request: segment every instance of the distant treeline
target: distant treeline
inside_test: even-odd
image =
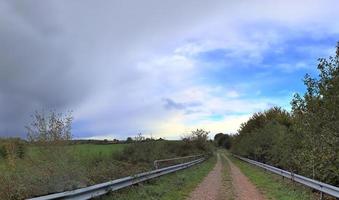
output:
[[[295,94],[291,102],[292,108],[290,112],[278,107],[272,108],[263,112],[255,113],[247,122],[242,124],[237,134],[230,138],[231,144],[231,151],[236,154],[260,161],[266,163],[334,185],[339,186],[339,43],[338,43],[335,56],[328,59],[319,59],[318,69],[319,71],[319,78],[314,78],[309,75],[305,76],[304,82],[307,90],[304,95]]]
[[[69,143],[72,144],[123,144],[136,142],[135,138],[133,139],[130,137],[129,137],[125,140],[120,140],[116,139],[110,140],[106,139],[102,140],[90,139],[82,139],[70,140]],[[145,138],[140,142],[155,141],[162,141],[165,139],[159,138],[160,139],[150,138]]]

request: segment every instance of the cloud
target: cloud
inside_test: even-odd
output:
[[[271,93],[263,85],[272,83],[270,75],[275,73],[269,69],[283,68],[294,74],[293,65],[304,71],[311,58],[326,54],[339,32],[339,22],[336,21],[338,2],[329,0],[323,1],[250,1],[169,1],[163,2],[152,0],[142,1],[90,1],[72,2],[64,0],[41,1],[0,0],[0,136],[25,136],[24,125],[28,124],[30,115],[36,110],[47,109],[55,109],[59,111],[73,110],[75,115],[74,136],[82,138],[105,136],[123,138],[141,131],[169,135],[202,125],[214,131],[232,130],[251,113],[264,108],[271,102],[286,104],[286,98],[277,97]],[[310,56],[300,53],[300,62],[289,62],[285,60],[269,63],[264,62],[268,52],[275,50],[271,57],[284,54],[294,46],[295,52],[308,52]],[[306,34],[311,40],[300,43],[292,39],[304,37]],[[211,121],[208,116],[223,115],[222,121]],[[261,97],[249,98],[253,91],[261,91]],[[255,79],[254,74],[267,74]],[[324,42],[329,36],[333,37]]]
[[[237,131],[241,123],[242,123],[249,119],[250,115],[245,115],[239,116],[235,115],[231,115],[222,120],[216,121],[207,120],[203,121],[198,124],[188,124],[186,125],[180,121],[184,119],[180,116],[174,116],[167,121],[163,121],[154,125],[157,132],[156,136],[169,139],[174,139],[182,137],[188,134],[193,130],[200,129],[211,131],[210,138],[213,138],[215,134],[220,132],[233,134]]]
[[[166,99],[163,99],[165,103],[164,107],[167,109],[172,110],[170,109],[186,110],[191,108],[192,107],[196,107],[201,105],[201,103],[197,102],[181,103],[176,102],[173,100],[169,98],[164,98]]]
[[[135,2],[126,2],[108,1],[93,4],[90,0],[80,3],[62,1],[38,2],[0,1],[1,6],[0,51],[1,55],[0,72],[0,99],[2,111],[0,115],[0,135],[24,136],[23,126],[28,122],[29,116],[35,109],[54,108],[58,110],[73,109],[78,119],[88,119],[88,115],[83,117],[80,113],[104,115],[101,111],[103,106],[88,105],[88,100],[98,101],[94,104],[105,103],[105,108],[115,110],[110,104],[119,104],[125,108],[129,104],[134,104],[132,97],[130,102],[119,102],[116,98],[126,92],[137,93],[145,89],[145,94],[137,94],[134,98],[147,95],[153,83],[148,82],[146,72],[136,68],[136,59],[149,49],[145,44],[150,47],[163,37],[155,38],[162,35],[166,36],[177,31],[171,31],[174,26],[180,27],[197,20],[202,17],[199,13],[204,13],[204,7],[199,3],[195,3],[195,11],[190,14],[196,15],[195,19],[188,19],[184,10],[175,8],[177,4],[152,2],[139,4]],[[186,18],[180,24],[176,23],[175,17]],[[164,14],[171,17],[167,19],[160,17]],[[90,109],[95,113],[84,112]],[[180,57],[175,59],[180,63]],[[187,1],[187,6],[191,4]]]
[[[86,87],[90,88],[88,84],[81,81],[81,79],[76,78],[78,73],[72,69],[74,65],[69,52],[61,45],[56,44],[50,36],[59,28],[55,24],[55,29],[51,28],[45,23],[37,21],[45,17],[39,16],[39,12],[33,13],[31,5],[24,8],[16,4],[1,2],[0,21],[1,25],[0,30],[0,105],[1,109],[0,118],[0,135],[22,136],[24,126],[35,109],[52,108],[62,110],[68,107],[71,108],[75,103],[80,102],[82,98],[86,96]],[[53,25],[53,12],[51,15],[47,15],[45,19]],[[43,11],[48,8],[42,6],[38,7]]]

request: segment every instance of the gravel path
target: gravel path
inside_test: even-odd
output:
[[[231,172],[233,187],[235,191],[236,199],[239,200],[265,200],[264,196],[259,192],[256,188],[240,170],[238,167],[236,167],[225,155],[225,157],[228,162],[229,163]]]
[[[220,160],[220,156],[218,154],[217,162],[214,168],[213,169],[204,179],[198,186],[190,195],[188,199],[189,200],[216,200],[218,197],[218,195],[222,185],[222,164]]]

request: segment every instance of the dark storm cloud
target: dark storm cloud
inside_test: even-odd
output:
[[[150,93],[149,88],[153,83],[152,75],[146,74],[137,69],[135,60],[139,52],[144,52],[171,34],[178,34],[183,28],[202,17],[206,7],[205,3],[189,1],[178,7],[178,2],[169,2],[149,1],[145,2],[131,1],[104,1],[100,2],[86,1],[77,2],[63,1],[40,1],[0,0],[0,132],[0,136],[25,136],[24,126],[29,123],[29,116],[36,110],[44,109],[48,110],[53,109],[61,111],[68,110],[91,110],[83,115],[100,113],[100,104],[108,106],[101,110],[116,114],[109,119],[121,118],[126,115],[124,124],[128,124],[130,119],[139,115],[147,105],[140,105],[136,99],[143,98]],[[121,99],[121,95],[126,96],[126,90],[134,96]],[[111,104],[100,103],[101,99],[109,100]],[[84,99],[88,101],[84,108],[80,108]],[[185,9],[192,6],[190,13]],[[86,120],[94,122],[91,118],[85,117]],[[93,104],[99,106],[91,108]],[[190,19],[191,15],[197,15]],[[128,108],[134,108],[131,112]],[[100,115],[106,116],[106,112]],[[177,19],[181,19],[180,24]]]
[[[35,4],[21,3],[17,1],[2,1],[0,12],[0,108],[0,136],[24,136],[25,133],[23,128],[29,117],[35,110],[39,110],[44,108],[62,110],[66,109],[85,95],[84,89],[84,85],[77,80],[78,75],[72,71],[73,62],[66,47],[60,45],[55,43],[53,34],[58,34],[58,26],[54,22],[52,14],[48,14],[48,4],[40,4],[35,7]]]

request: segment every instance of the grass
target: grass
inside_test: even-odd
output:
[[[91,160],[97,158],[107,158],[112,157],[113,154],[121,152],[128,144],[109,144],[105,145],[99,144],[76,144],[74,145],[70,145],[66,146],[66,150],[75,156],[81,161],[82,160]],[[39,158],[41,151],[40,153],[40,148],[44,148],[42,147],[32,146],[28,146],[27,149],[27,153],[26,158],[21,161],[25,163],[25,159],[41,159]],[[0,157],[0,170],[4,170],[6,166],[5,161],[6,160]]]
[[[26,156],[22,159],[8,159],[0,161],[0,199],[24,199],[30,197],[43,195],[56,192],[75,189],[128,175],[132,171],[139,171],[138,166],[116,160],[114,154],[120,152],[126,147],[122,144],[109,144],[105,145],[97,144],[74,144],[76,145],[56,146],[27,146]]]
[[[109,144],[105,145],[99,144],[78,144],[74,145],[68,145],[67,148],[68,149],[73,153],[80,158],[84,158],[89,159],[87,158],[102,157],[107,157],[112,156],[112,153],[122,151],[126,144]],[[32,146],[31,146],[27,148],[28,156],[34,157],[37,153],[38,152],[40,147]]]
[[[223,167],[222,176],[223,174],[223,179],[222,192],[224,200],[226,197],[227,199],[228,200],[233,200],[235,199],[235,195],[234,190],[232,183],[232,178],[230,172],[230,168],[229,164],[223,155],[225,154],[225,152],[224,150],[220,151],[219,149],[219,153],[222,155],[220,156]]]
[[[283,200],[307,200],[316,199],[314,194],[312,194],[311,190],[300,185],[291,182],[291,181],[282,179],[282,177],[264,171],[264,170],[239,160],[233,157],[228,155],[235,165],[237,165],[244,174],[249,178],[251,182],[255,184],[258,189],[263,192],[268,199]]]
[[[5,170],[5,163],[4,159],[0,158],[0,171]]]
[[[100,144],[79,144],[77,145],[73,145],[75,148],[75,150],[82,154],[86,156],[96,156],[97,154],[110,155],[111,155],[112,152],[121,151],[122,151],[126,144],[108,144],[104,145]]]
[[[210,142],[203,145],[194,141],[190,142],[170,141],[145,141],[130,144],[76,144],[68,145],[64,143],[35,145],[31,144],[26,146],[24,158],[19,158],[17,152],[10,154],[4,161],[0,163],[0,199],[24,199],[63,191],[72,190],[116,179],[149,170],[153,167],[153,160],[174,157],[185,155],[196,154],[202,151],[209,152]],[[180,175],[174,181],[169,179],[175,186],[185,184],[185,189],[189,186],[186,182],[190,175]],[[164,189],[172,188],[164,185]],[[156,194],[163,196],[163,194]]]
[[[120,191],[113,192],[99,199],[103,200],[112,200],[110,199],[119,200],[145,199],[150,200],[178,200],[187,198],[189,195],[203,179],[212,169],[216,162],[216,156],[214,156],[202,163],[192,167],[172,174],[166,175],[156,179],[151,180],[146,183],[124,189]]]

